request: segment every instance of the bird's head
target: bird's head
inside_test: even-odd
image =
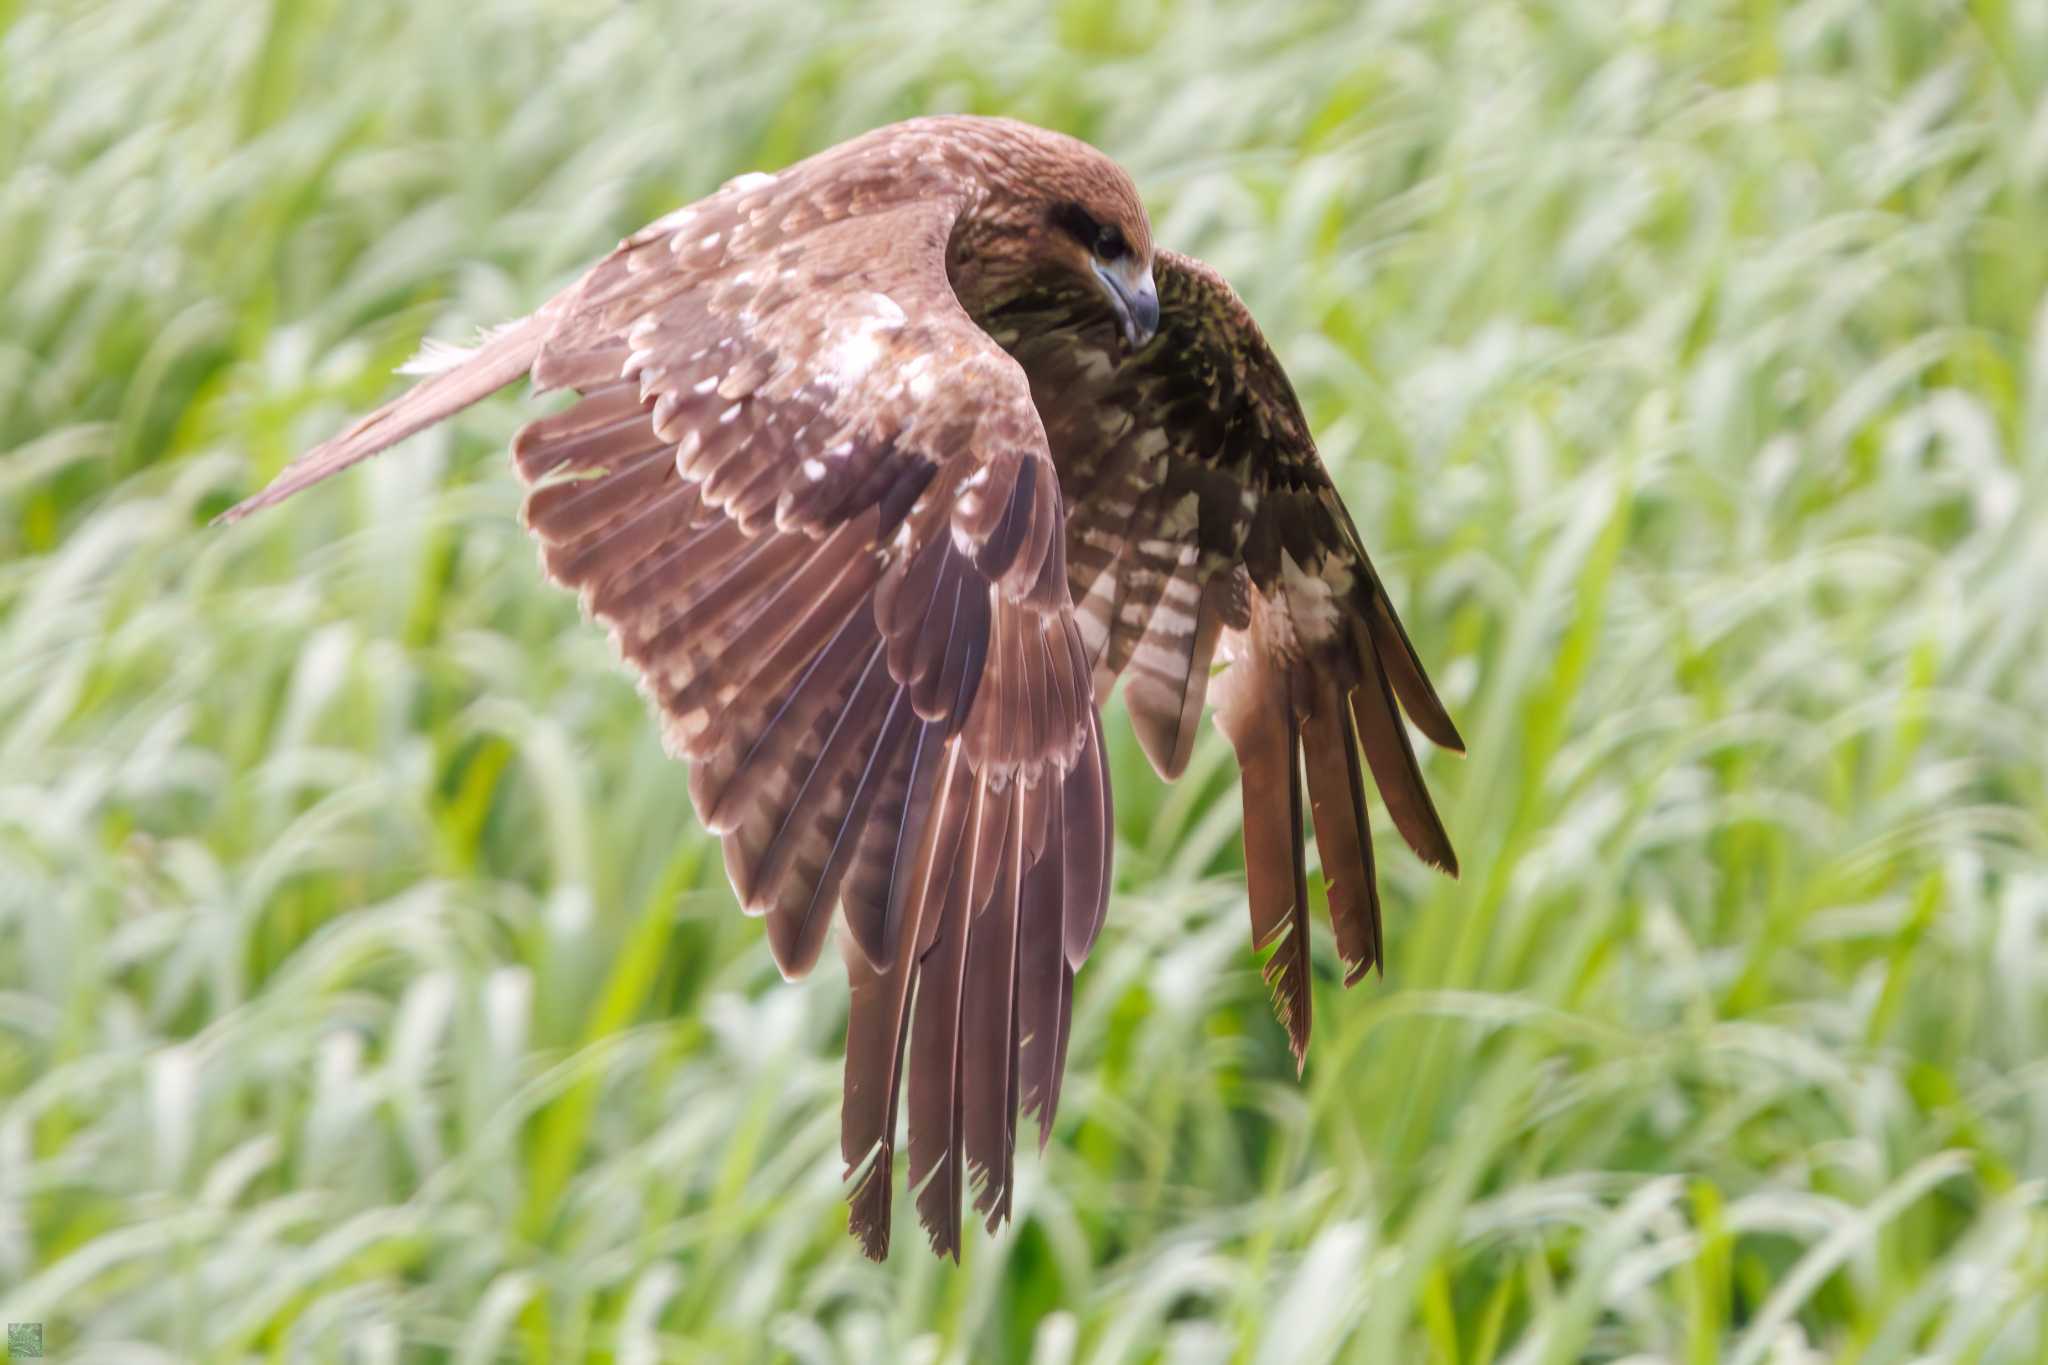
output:
[[[1159,302],[1152,273],[1153,247],[1147,215],[1132,179],[1106,155],[1078,139],[1006,120],[987,120],[982,125],[995,133],[981,149],[983,169],[993,193],[980,205],[976,248],[984,258],[975,263],[994,296],[1011,289],[1075,284],[1099,298],[1114,317],[1126,345],[1134,351],[1150,341],[1159,328]]]
[[[1159,327],[1159,302],[1152,274],[1149,225],[1133,191],[1128,204],[1119,196],[1097,196],[1091,201],[1062,197],[1048,206],[1045,249],[1101,293],[1116,318],[1127,347],[1135,352],[1152,339]]]

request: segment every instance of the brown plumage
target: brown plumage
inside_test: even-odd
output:
[[[1225,659],[1217,718],[1241,761],[1252,933],[1298,1060],[1311,1022],[1305,829],[1314,827],[1347,986],[1383,960],[1364,776],[1369,771],[1401,836],[1429,863],[1456,872],[1402,717],[1441,747],[1462,748],[1317,456],[1294,392],[1242,303],[1208,266],[1153,246],[1142,204],[1125,173],[1084,143],[1012,121],[922,119],[867,134],[775,174],[747,176],[637,232],[564,292],[468,351],[429,351],[420,384],[296,462],[225,519],[235,520],[378,452],[521,377],[582,400],[521,430],[511,449],[546,570],[606,625],[648,694],[745,909],[764,916],[775,961],[792,978],[812,967],[836,918],[851,988],[843,1130],[855,1235],[876,1258],[888,1251],[896,1136],[906,1097],[909,1179],[935,1250],[958,1256],[963,1199],[994,1228],[1011,1210],[1018,1114],[1051,1130],[1067,1051],[1075,973],[1099,934],[1108,897],[1113,824],[1099,707],[1119,677],[1142,748],[1169,779],[1186,765],[1215,659]]]

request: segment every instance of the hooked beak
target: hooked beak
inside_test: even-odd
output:
[[[1117,269],[1097,261],[1092,263],[1095,274],[1103,286],[1120,326],[1128,352],[1139,350],[1157,334],[1160,319],[1158,295],[1149,268],[1140,268],[1133,259]]]

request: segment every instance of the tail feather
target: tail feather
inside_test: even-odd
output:
[[[538,313],[491,332],[479,347],[451,365],[445,350],[434,357],[443,366],[409,390],[295,460],[260,492],[222,513],[215,524],[233,523],[364,460],[471,405],[531,371],[545,337],[546,320]]]

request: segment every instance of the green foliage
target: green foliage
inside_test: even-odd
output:
[[[805,7],[121,0],[0,7],[0,1320],[45,1322],[52,1358],[149,1341],[174,1358],[1526,1362],[2048,1360],[2048,126],[2048,27],[2037,5],[1947,0],[1228,5],[1182,0]],[[1160,787],[1118,722],[1119,894],[1081,986],[1064,1112],[1044,1157],[1026,1156],[1015,1227],[934,1264],[902,1207],[895,1259],[871,1267],[844,1234],[836,1134],[841,982],[780,984],[607,642],[539,577],[498,452],[525,409],[508,397],[241,528],[209,531],[207,517],[379,395],[415,340],[515,316],[624,231],[718,184],[904,114],[1005,111],[1090,136],[1139,174],[1162,240],[1212,258],[1239,284],[1296,377],[1341,485],[1472,745],[1469,760],[1429,759],[1467,877],[1433,879],[1381,832],[1392,967],[1347,994],[1320,944],[1315,1048],[1298,1082],[1247,946],[1228,750],[1207,734],[1181,787]]]

